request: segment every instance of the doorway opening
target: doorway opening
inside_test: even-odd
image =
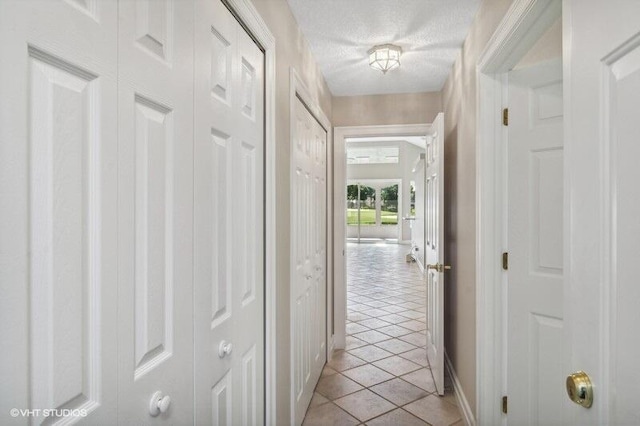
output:
[[[428,272],[417,262],[407,261],[407,254],[414,240],[422,253],[426,251],[426,231],[433,230],[428,246],[434,249],[443,238],[436,237],[437,221],[426,222],[426,210],[430,207],[432,216],[440,204],[435,202],[439,190],[434,177],[440,177],[435,167],[439,163],[442,138],[443,115],[439,114],[432,125],[354,127],[334,129],[334,216],[335,348],[316,389],[318,399],[327,403],[317,408],[312,405],[307,417],[336,405],[360,421],[369,421],[373,418],[394,418],[399,423],[415,422],[417,417],[423,421],[434,422],[430,415],[445,416],[451,423],[461,419],[461,412],[455,404],[451,383],[446,394],[442,366],[434,371],[428,356],[429,341],[441,351],[440,339],[429,337],[427,318],[431,318],[432,329],[438,328],[443,323],[428,316],[427,294],[440,279],[431,278],[427,286]],[[362,400],[375,402],[363,410]],[[395,242],[390,238],[389,229],[397,234]],[[423,226],[412,226],[411,218]],[[450,398],[442,402],[438,394]],[[430,259],[436,268],[438,259]]]
[[[478,156],[477,219],[477,347],[477,420],[479,424],[501,424],[508,419],[496,402],[507,396],[509,421],[516,423],[545,423],[562,418],[563,388],[555,383],[561,375],[563,313],[562,309],[563,221],[563,116],[561,4],[557,2],[542,2],[530,8],[507,14],[478,62]],[[523,379],[520,371],[530,372]]]
[[[343,350],[346,344],[347,280],[347,259],[349,247],[364,243],[406,245],[411,242],[411,229],[407,220],[401,220],[411,212],[410,182],[413,178],[411,170],[416,158],[425,151],[426,138],[432,127],[427,124],[413,125],[340,127],[334,128],[333,177],[334,202],[333,209],[334,219],[333,234],[334,248],[333,252],[334,272],[334,348]],[[399,247],[404,251],[408,251],[409,247]]]

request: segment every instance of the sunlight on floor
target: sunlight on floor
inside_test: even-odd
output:
[[[406,263],[405,258],[408,246],[380,242],[372,244],[349,243],[347,250],[348,292],[347,347],[345,351],[337,351],[324,369],[304,421],[304,425],[402,425],[463,425],[460,413],[448,379],[444,398],[437,395],[424,347],[426,342],[425,331],[426,293],[420,270],[415,263]]]

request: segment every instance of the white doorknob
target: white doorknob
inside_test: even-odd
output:
[[[171,402],[171,398],[167,395],[163,395],[161,391],[156,391],[152,396],[149,405],[149,412],[151,416],[155,417],[162,413],[165,413],[169,408]]]
[[[226,355],[230,355],[232,352],[233,347],[231,343],[223,340],[220,344],[219,347],[219,357],[223,359]]]

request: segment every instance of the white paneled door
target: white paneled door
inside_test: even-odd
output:
[[[310,112],[300,99],[296,97],[292,141],[292,159],[293,167],[291,203],[292,208],[291,247],[291,295],[292,423],[296,425],[301,424],[326,360],[326,186],[326,172],[327,132]]]
[[[118,314],[119,370],[118,406],[119,422],[143,424],[153,420],[154,424],[185,424],[193,422],[193,309],[192,247],[193,163],[193,4],[189,1],[156,0],[152,1],[119,1],[118,62],[119,69],[118,96],[118,165],[119,173],[118,206],[119,223]],[[170,405],[153,419],[150,412],[151,398],[158,391],[157,399],[170,398]]]
[[[439,113],[433,123],[431,137],[427,137],[425,164],[425,219],[424,223],[427,300],[427,316],[426,345],[427,355],[438,394],[444,396],[444,295],[445,273],[450,267],[445,265],[444,213],[444,113]]]
[[[637,326],[640,322],[640,261],[640,168],[637,163],[640,156],[640,26],[640,2],[621,0],[603,2],[596,0],[563,1],[564,20],[570,27],[565,26],[565,59],[564,76],[567,83],[565,100],[566,146],[565,160],[567,191],[565,198],[567,210],[565,293],[565,370],[563,376],[581,369],[590,376],[593,387],[593,404],[590,409],[572,403],[567,411],[573,424],[588,425],[640,425],[640,412],[637,399],[640,380],[640,342]]]
[[[10,413],[10,409],[25,410],[29,408],[83,410],[87,424],[116,424],[117,354],[116,324],[117,320],[117,219],[116,215],[117,185],[117,3],[113,1],[70,1],[0,1],[0,193],[0,334],[2,342],[0,353],[0,424],[23,424],[75,420],[81,417],[58,418],[54,415],[46,418],[40,413]]]
[[[195,12],[195,171],[194,275],[195,283],[195,372],[196,376],[195,417],[196,424],[230,425],[260,425],[264,423],[264,214],[264,54],[220,1],[196,1]]]
[[[264,329],[264,54],[221,1],[163,0],[0,0],[0,287],[0,338],[0,424],[166,424],[263,425],[265,412]],[[45,416],[44,409],[60,409]]]
[[[513,424],[539,424],[550,425],[562,423],[562,413],[567,407],[567,400],[564,395],[564,377],[562,369],[562,346],[563,318],[562,299],[563,265],[563,96],[562,61],[560,59],[509,72],[508,177],[508,280],[507,381],[509,422]]]
[[[421,154],[412,172],[412,177],[415,184],[415,205],[414,222],[411,231],[411,242],[413,255],[420,268],[424,270],[425,262],[425,210],[426,206],[425,199],[425,186],[426,182],[425,175],[425,160],[423,157],[427,154]]]

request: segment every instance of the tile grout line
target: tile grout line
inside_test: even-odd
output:
[[[425,370],[429,375],[432,384],[433,378],[425,353],[425,363],[419,361],[419,352],[410,358],[405,354],[425,349],[425,344],[416,345],[425,334],[426,324],[426,303],[414,303],[415,300],[426,300],[426,293],[422,285],[415,285],[416,276],[415,269],[407,271],[404,261],[396,263],[402,266],[403,271],[395,275],[391,272],[387,277],[384,272],[377,273],[368,268],[351,268],[347,285],[348,301],[347,327],[354,330],[347,333],[347,340],[351,339],[355,345],[339,352],[356,363],[360,362],[364,364],[352,365],[347,359],[345,368],[341,364],[337,370],[334,365],[339,365],[340,361],[333,360],[324,367],[335,371],[335,374],[321,375],[321,378],[336,377],[355,383],[359,388],[334,398],[328,396],[317,390],[313,391],[327,400],[313,407],[319,407],[331,403],[363,425],[398,410],[420,421],[428,424],[426,420],[404,408],[409,405],[433,396],[437,394],[435,390],[429,390],[409,381],[405,377]],[[389,404],[391,408],[365,421],[361,420],[353,413],[335,402],[341,399],[346,398],[363,391],[367,391]],[[396,403],[383,396],[381,392],[383,388],[374,388],[397,380],[418,390],[421,395],[416,397],[407,395],[407,400]],[[367,386],[362,381],[371,382],[365,376],[355,379],[344,373],[368,366],[390,377],[378,382],[374,382]],[[376,364],[395,357],[407,365],[410,370],[396,374]],[[388,347],[392,343],[387,343],[386,348],[378,345],[393,341],[408,346],[396,353]],[[363,352],[358,356],[358,350],[368,348],[372,353],[376,350],[384,351],[381,358]],[[354,269],[361,269],[362,279],[353,280]],[[442,399],[442,403],[455,409],[459,413],[459,407],[449,401]],[[370,342],[362,338],[365,333],[369,333]],[[377,334],[386,336],[383,340],[377,341]],[[390,329],[404,334],[392,335]],[[394,282],[392,286],[384,285],[386,281]],[[388,328],[387,333],[379,330]],[[371,278],[366,278],[367,273],[371,274]],[[360,357],[364,355],[372,361]],[[415,328],[407,328],[401,324]]]

